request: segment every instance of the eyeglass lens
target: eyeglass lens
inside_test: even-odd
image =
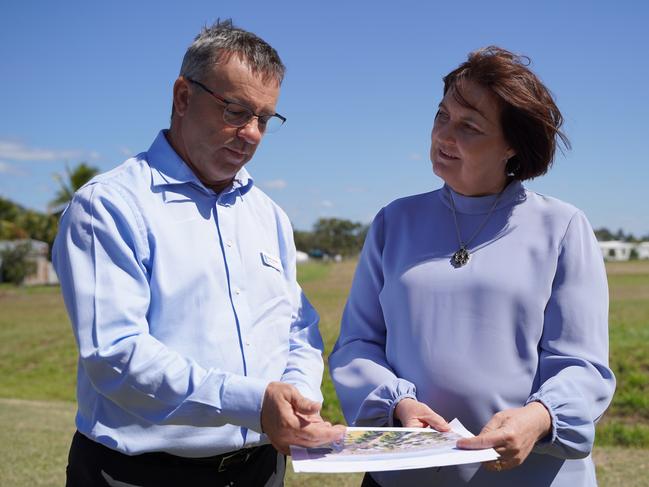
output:
[[[236,127],[241,127],[247,124],[255,115],[246,107],[233,103],[229,103],[223,112],[224,121],[229,124]],[[266,116],[258,116],[258,126],[260,131],[265,132],[271,132],[275,131],[281,127],[284,121],[275,115],[268,115]]]

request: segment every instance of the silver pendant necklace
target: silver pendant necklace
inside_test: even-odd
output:
[[[448,187],[447,189],[450,200],[452,213],[454,221],[459,247],[459,249],[451,256],[451,264],[456,268],[462,267],[468,263],[471,257],[471,254],[468,247],[470,244],[485,226],[494,210],[503,192],[502,190],[495,199],[487,215],[480,225],[469,239],[465,243],[461,238],[452,191]]]

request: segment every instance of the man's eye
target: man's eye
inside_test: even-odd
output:
[[[236,116],[240,116],[249,113],[249,111],[243,107],[230,105],[227,109],[227,111],[231,114]]]

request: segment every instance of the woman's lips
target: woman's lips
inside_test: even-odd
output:
[[[456,160],[460,158],[447,152],[442,149],[438,149],[437,153],[440,158],[448,160]]]

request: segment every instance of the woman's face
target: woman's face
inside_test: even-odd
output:
[[[461,94],[471,107],[462,106],[454,97],[455,88],[449,89],[439,106],[432,130],[430,155],[434,173],[445,181],[452,189],[461,194],[475,196],[498,193],[503,189],[506,183],[505,167],[507,160],[515,154],[504,138],[500,121],[501,108],[495,95],[488,89],[470,80],[464,80],[458,83]]]

